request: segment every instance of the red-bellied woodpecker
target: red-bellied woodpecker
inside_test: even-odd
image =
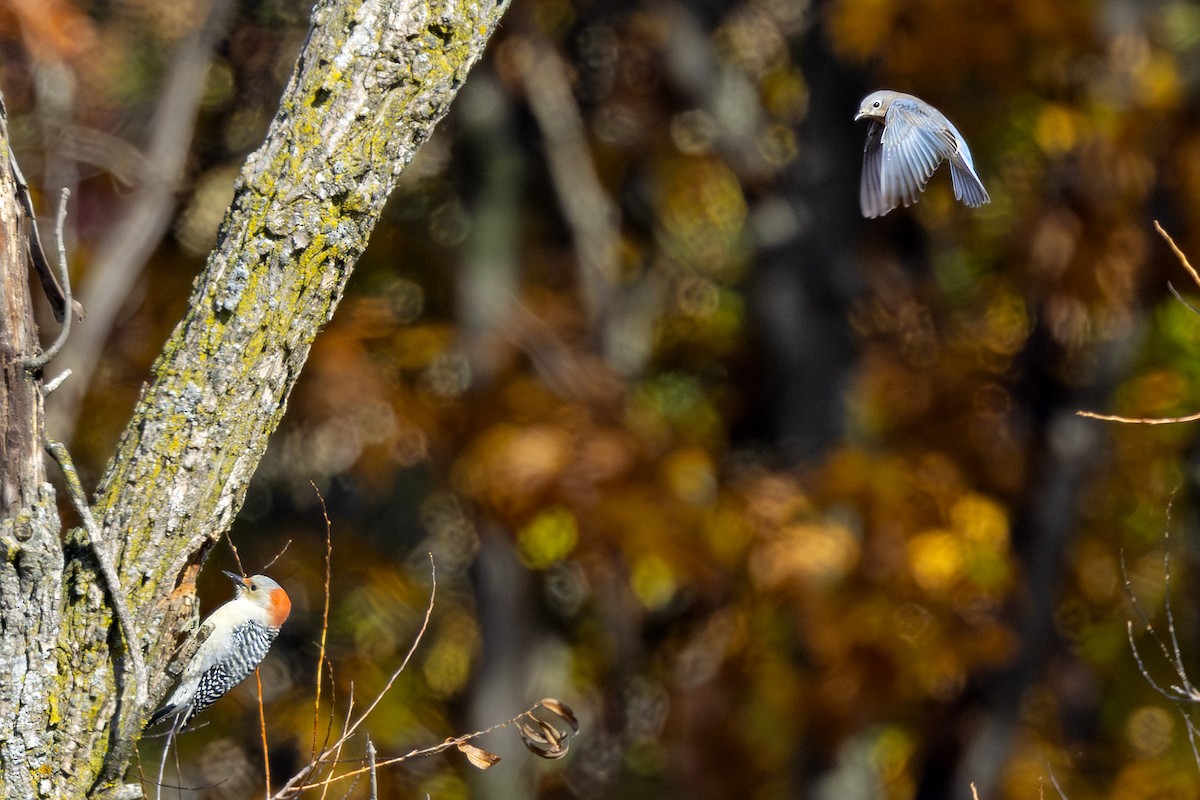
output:
[[[287,594],[277,582],[263,575],[243,577],[230,572],[225,572],[237,585],[235,599],[216,609],[201,626],[210,628],[208,636],[200,645],[184,669],[178,686],[164,705],[152,715],[148,724],[153,725],[169,717],[176,717],[175,729],[182,728],[194,717],[251,674],[265,656],[291,610],[291,603]]]

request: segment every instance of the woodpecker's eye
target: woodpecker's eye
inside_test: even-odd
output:
[[[875,108],[879,108],[881,106],[881,102],[877,100],[873,103],[873,107]]]
[[[256,583],[252,582],[249,585],[250,590],[253,592],[258,590],[258,587]]]

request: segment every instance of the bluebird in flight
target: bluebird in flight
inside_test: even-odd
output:
[[[943,160],[949,161],[955,197],[969,207],[979,207],[991,199],[976,173],[967,143],[957,129],[940,111],[915,96],[890,90],[873,92],[862,101],[854,120],[866,119],[870,121],[864,152],[859,204],[865,218],[881,217],[902,203],[906,207],[916,203],[928,180]]]

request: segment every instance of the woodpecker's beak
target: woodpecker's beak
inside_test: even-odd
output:
[[[864,110],[860,109],[854,118],[854,121],[858,121],[864,118],[865,114]]]
[[[242,576],[227,570],[222,573],[230,578],[234,583],[240,586],[244,586],[245,582],[245,578]]]

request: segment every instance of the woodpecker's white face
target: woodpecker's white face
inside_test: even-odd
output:
[[[259,575],[244,577],[228,571],[224,572],[236,585],[236,600],[247,601],[267,611],[271,624],[277,629],[290,614],[291,605],[289,597],[280,585],[270,577]]]

